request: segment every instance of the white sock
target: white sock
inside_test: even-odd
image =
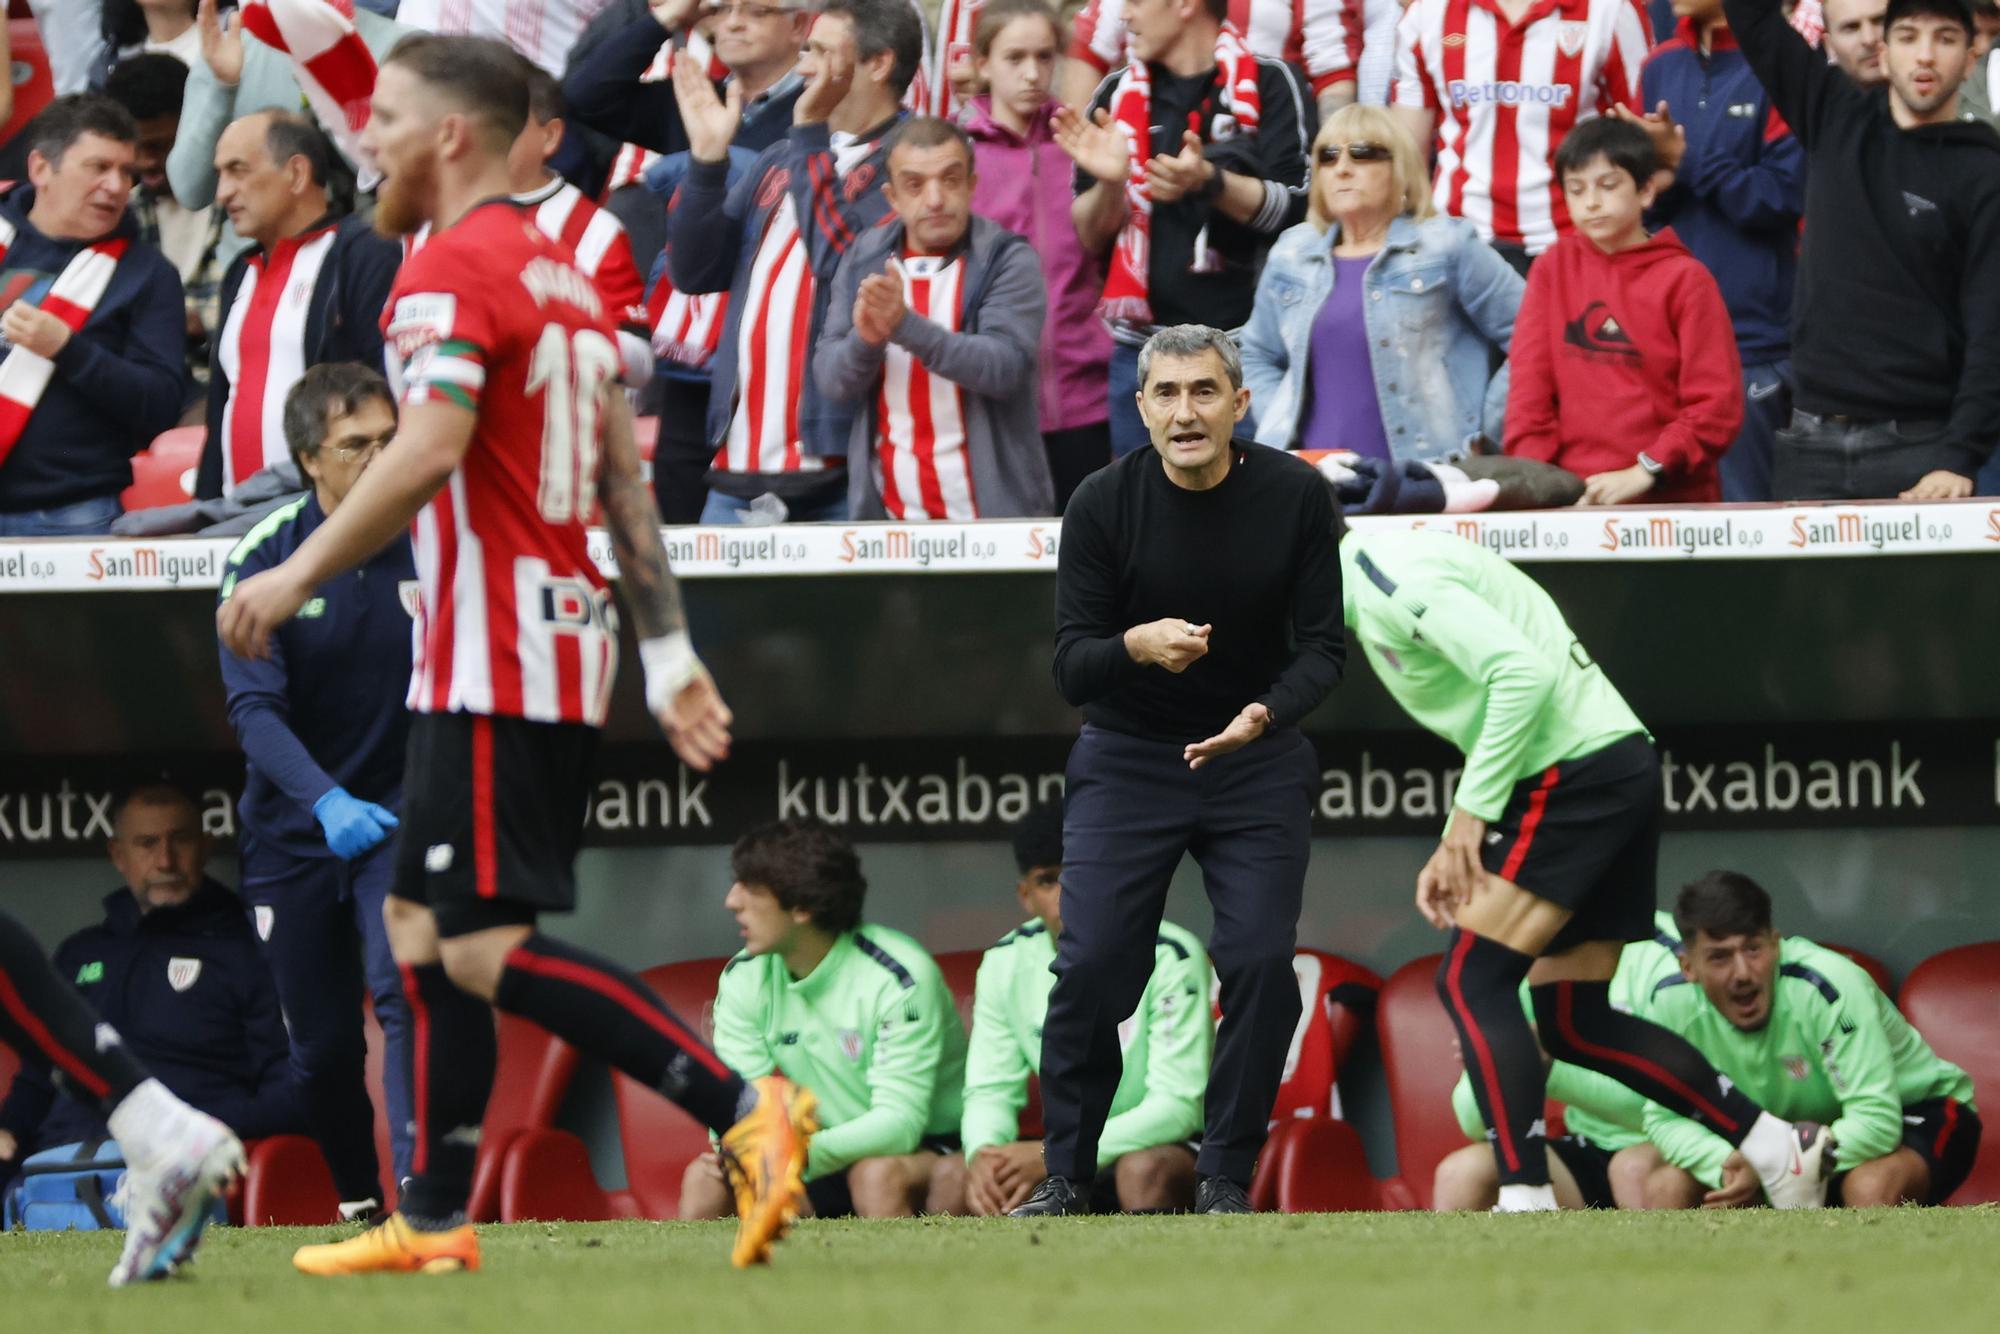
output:
[[[156,1079],[149,1078],[138,1085],[113,1109],[108,1118],[108,1127],[112,1137],[120,1146],[130,1167],[143,1167],[157,1161],[168,1151],[194,1115],[193,1110]]]
[[[1745,1159],[1758,1174],[1761,1181],[1767,1183],[1784,1176],[1790,1166],[1795,1146],[1793,1125],[1766,1112],[1762,1112],[1739,1148]]]
[[[1500,1185],[1498,1201],[1495,1211],[1501,1213],[1555,1211],[1559,1208],[1554,1195],[1552,1185],[1546,1183],[1537,1185],[1518,1183],[1509,1183]]]

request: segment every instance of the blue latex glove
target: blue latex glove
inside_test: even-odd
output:
[[[342,788],[335,787],[323,795],[313,806],[313,813],[325,832],[328,847],[343,860],[351,860],[380,845],[398,825],[397,816],[380,805],[360,800]]]

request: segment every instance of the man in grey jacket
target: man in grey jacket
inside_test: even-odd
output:
[[[261,110],[299,110],[303,96],[287,55],[242,32],[240,13],[218,14],[218,0],[201,0],[196,11],[203,57],[190,68],[175,142],[167,160],[167,173],[174,197],[185,209],[205,208],[213,202],[217,184],[214,155],[223,131],[234,121]],[[379,62],[412,29],[358,5],[353,20],[356,32]],[[252,244],[226,226],[216,262],[225,267]]]
[[[885,143],[886,196],[895,217],[854,242],[836,270],[825,332],[814,357],[814,372],[826,397],[858,404],[849,447],[849,511],[854,519],[952,520],[1053,515],[1053,486],[1040,436],[1035,385],[1047,298],[1039,261],[1025,239],[971,212],[975,154],[965,131],[939,118],[917,117],[899,124]]]

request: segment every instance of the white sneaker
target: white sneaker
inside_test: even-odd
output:
[[[244,1150],[234,1134],[216,1119],[190,1111],[183,1130],[150,1163],[130,1167],[122,1191],[126,1221],[126,1239],[122,1256],[108,1278],[112,1288],[165,1277],[192,1257],[208,1221],[214,1201],[245,1169]]]
[[[1762,1178],[1766,1196],[1772,1206],[1779,1209],[1821,1208],[1824,1204],[1829,1172],[1833,1157],[1833,1140],[1826,1127],[1807,1122],[1792,1125],[1787,1157],[1778,1170]]]

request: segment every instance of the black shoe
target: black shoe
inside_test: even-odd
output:
[[[1198,1214],[1223,1215],[1228,1214],[1249,1214],[1253,1212],[1244,1187],[1223,1176],[1202,1176],[1198,1183],[1195,1198],[1194,1212]]]
[[[1087,1202],[1075,1185],[1067,1178],[1055,1174],[1044,1178],[1025,1201],[1010,1212],[1008,1216],[1016,1218],[1030,1218],[1080,1215],[1088,1212]]]

